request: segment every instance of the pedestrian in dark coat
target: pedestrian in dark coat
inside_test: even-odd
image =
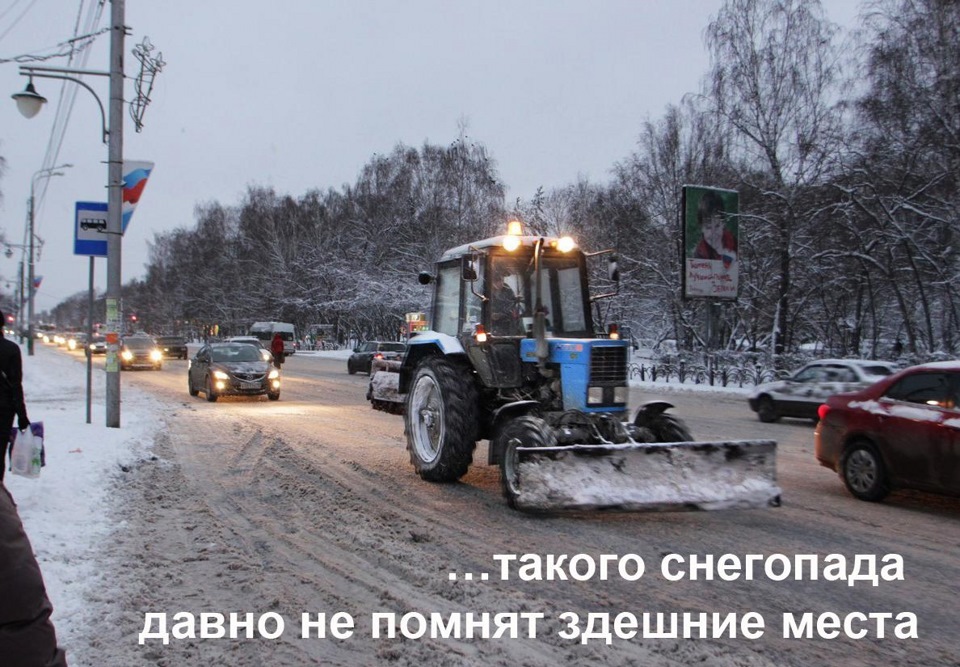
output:
[[[25,406],[22,382],[22,359],[19,346],[14,342],[4,337],[0,326],[0,452],[2,463],[0,467],[0,481],[2,481],[8,465],[7,453],[9,448],[9,438],[15,416],[18,420],[18,428],[23,431],[30,425]],[[0,311],[0,322],[5,316]]]
[[[58,648],[55,629],[50,619],[52,606],[47,596],[41,572],[13,501],[5,486],[0,482],[0,663],[5,667],[67,667],[64,650]]]
[[[50,618],[52,606],[47,596],[39,566],[11,496],[2,482],[3,474],[7,467],[7,453],[14,417],[18,417],[18,429],[25,430],[29,424],[25,407],[22,384],[22,359],[19,346],[4,337],[0,327],[0,440],[2,444],[2,465],[0,469],[0,664],[4,667],[67,667],[65,653],[57,647],[56,634]],[[0,322],[6,321],[0,312]]]
[[[271,350],[274,360],[274,365],[279,369],[284,361],[284,342],[279,332],[274,334],[271,343]]]

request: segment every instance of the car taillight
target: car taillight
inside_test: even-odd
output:
[[[377,359],[381,359],[383,358],[383,354],[378,352],[373,355],[373,358]]]
[[[831,408],[826,404],[821,404],[818,408],[818,417],[821,421],[825,419]]]

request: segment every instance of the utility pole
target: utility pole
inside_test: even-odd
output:
[[[109,83],[108,189],[106,321],[107,327],[106,392],[106,427],[120,428],[120,397],[119,338],[122,320],[121,302],[122,190],[124,74],[123,59],[125,31],[124,19],[125,13],[124,0],[111,0],[111,29]]]

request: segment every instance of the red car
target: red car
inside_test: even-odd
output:
[[[895,488],[908,488],[951,495],[960,495],[960,360],[925,364],[908,368],[889,376],[862,390],[831,396],[819,409],[820,420],[815,432],[815,455],[820,464],[838,472],[850,493],[862,500],[879,501]]]

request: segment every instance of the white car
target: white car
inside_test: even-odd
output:
[[[807,418],[817,420],[817,409],[830,396],[863,388],[896,371],[896,364],[880,361],[853,359],[823,359],[806,364],[786,379],[759,385],[748,396],[749,407],[757,413],[759,420],[765,422],[774,422],[783,417]]]
[[[273,361],[273,356],[271,351],[265,348],[262,341],[258,338],[254,336],[234,336],[226,339],[225,342],[234,343],[242,343],[254,345],[260,349],[262,358],[267,361]]]

